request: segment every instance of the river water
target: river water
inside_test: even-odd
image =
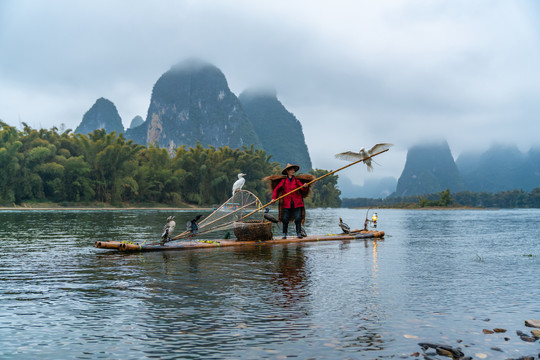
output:
[[[142,241],[158,237],[168,215],[175,215],[178,224],[183,224],[196,213],[186,211],[142,210],[52,210],[0,211],[0,358],[19,359],[139,359],[144,358],[221,359],[379,359],[399,357],[408,358],[416,352],[422,353],[419,342],[439,343],[461,348],[464,353],[475,358],[502,359],[540,353],[540,343],[523,342],[515,331],[531,331],[523,325],[526,319],[540,319],[540,214],[539,210],[472,210],[424,211],[380,209],[378,229],[386,231],[385,241],[363,240],[234,248],[222,248],[161,253],[124,254],[92,247],[96,240]],[[306,231],[311,234],[338,233],[339,216],[354,229],[363,226],[366,210],[340,209],[312,209],[307,212]],[[482,329],[507,328],[507,333],[484,334]]]

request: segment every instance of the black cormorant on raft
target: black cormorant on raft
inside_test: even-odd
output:
[[[343,222],[342,218],[339,218],[339,224],[338,224],[341,229],[342,229],[343,233],[348,234],[350,233],[350,226]]]
[[[269,213],[270,208],[265,208],[264,213],[264,218],[269,221],[276,224],[280,222],[279,221],[274,215]]]
[[[202,216],[203,215],[198,215],[193,219],[191,220],[186,223],[186,231],[189,232],[191,237],[198,235],[199,231],[199,228],[198,223],[197,223]]]
[[[310,235],[302,238],[290,237],[283,239],[276,237],[271,240],[260,241],[262,240],[243,241],[222,239],[204,240],[195,240],[191,242],[187,242],[183,241],[166,243],[165,245],[155,244],[142,244],[126,242],[112,241],[107,242],[103,241],[99,241],[95,242],[95,247],[103,249],[116,249],[123,252],[143,252],[160,251],[183,250],[224,247],[254,246],[295,243],[333,241],[363,239],[376,239],[383,240],[385,234],[384,231],[377,231],[353,230],[348,234]]]

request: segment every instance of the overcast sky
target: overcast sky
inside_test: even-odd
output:
[[[126,128],[136,114],[146,118],[152,87],[159,77],[173,65],[187,58],[198,57],[215,65],[223,71],[233,92],[238,95],[248,87],[269,86],[276,89],[278,100],[301,121],[314,167],[332,170],[347,164],[334,158],[334,154],[383,142],[396,144],[389,152],[380,156],[374,174],[368,174],[364,168],[354,167],[341,172],[359,185],[368,177],[401,176],[409,146],[434,139],[447,139],[455,159],[460,153],[471,150],[486,150],[492,143],[515,144],[523,151],[540,144],[540,18],[540,7],[535,0],[414,0],[384,1],[302,0],[241,1],[237,0],[84,1],[70,0],[0,0],[0,119],[16,127],[23,121],[35,128],[59,126],[75,129],[84,114],[99,97],[105,97],[115,104]]]

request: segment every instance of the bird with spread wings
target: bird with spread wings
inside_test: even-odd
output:
[[[386,143],[380,143],[375,145],[370,149],[366,151],[363,147],[358,152],[348,151],[341,153],[335,155],[336,158],[343,160],[353,161],[357,161],[363,159],[363,161],[366,165],[369,172],[373,171],[372,160],[371,156],[373,155],[389,149],[394,144]]]

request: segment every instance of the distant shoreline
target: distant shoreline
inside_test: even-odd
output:
[[[117,206],[117,207],[108,205],[68,206],[63,206],[50,203],[44,204],[38,204],[34,203],[12,206],[0,206],[0,211],[13,210],[21,210],[28,211],[45,210],[49,211],[54,210],[76,211],[89,210],[105,210],[109,211],[136,210],[148,210],[171,211],[211,211],[215,208],[203,206],[199,207],[195,206],[185,206],[177,207],[160,205],[154,206]],[[377,210],[389,209],[406,210],[438,210],[442,211],[453,210],[486,210],[488,208],[482,207],[453,206],[445,207],[391,207],[385,206],[383,207],[368,207],[342,208],[343,209],[353,209],[364,210],[368,209]],[[489,208],[491,210],[497,210],[500,208]]]
[[[168,210],[175,211],[212,211],[212,208],[201,208],[197,207],[189,208],[183,208],[161,207],[0,207],[0,211],[13,210],[33,211],[42,210],[60,210],[65,211],[98,210],[119,210],[117,211],[126,210],[157,210],[164,211]]]
[[[9,210],[68,210],[78,211],[83,210],[157,210],[171,210],[177,211],[181,210],[194,211],[210,211],[214,209],[211,207],[200,207],[185,205],[176,207],[168,205],[157,205],[135,206],[131,205],[121,206],[112,206],[107,204],[62,206],[54,203],[29,203],[31,204],[26,204],[10,206],[0,206],[0,211]]]
[[[397,207],[386,206],[382,206],[380,207],[371,207],[371,209],[391,209],[414,210],[442,210],[440,211],[449,210],[488,210],[486,209],[494,210],[498,210],[499,208],[474,207],[468,206],[457,206],[439,207],[435,206],[425,207],[403,207],[395,206]],[[368,207],[359,207],[356,209],[368,209]]]

